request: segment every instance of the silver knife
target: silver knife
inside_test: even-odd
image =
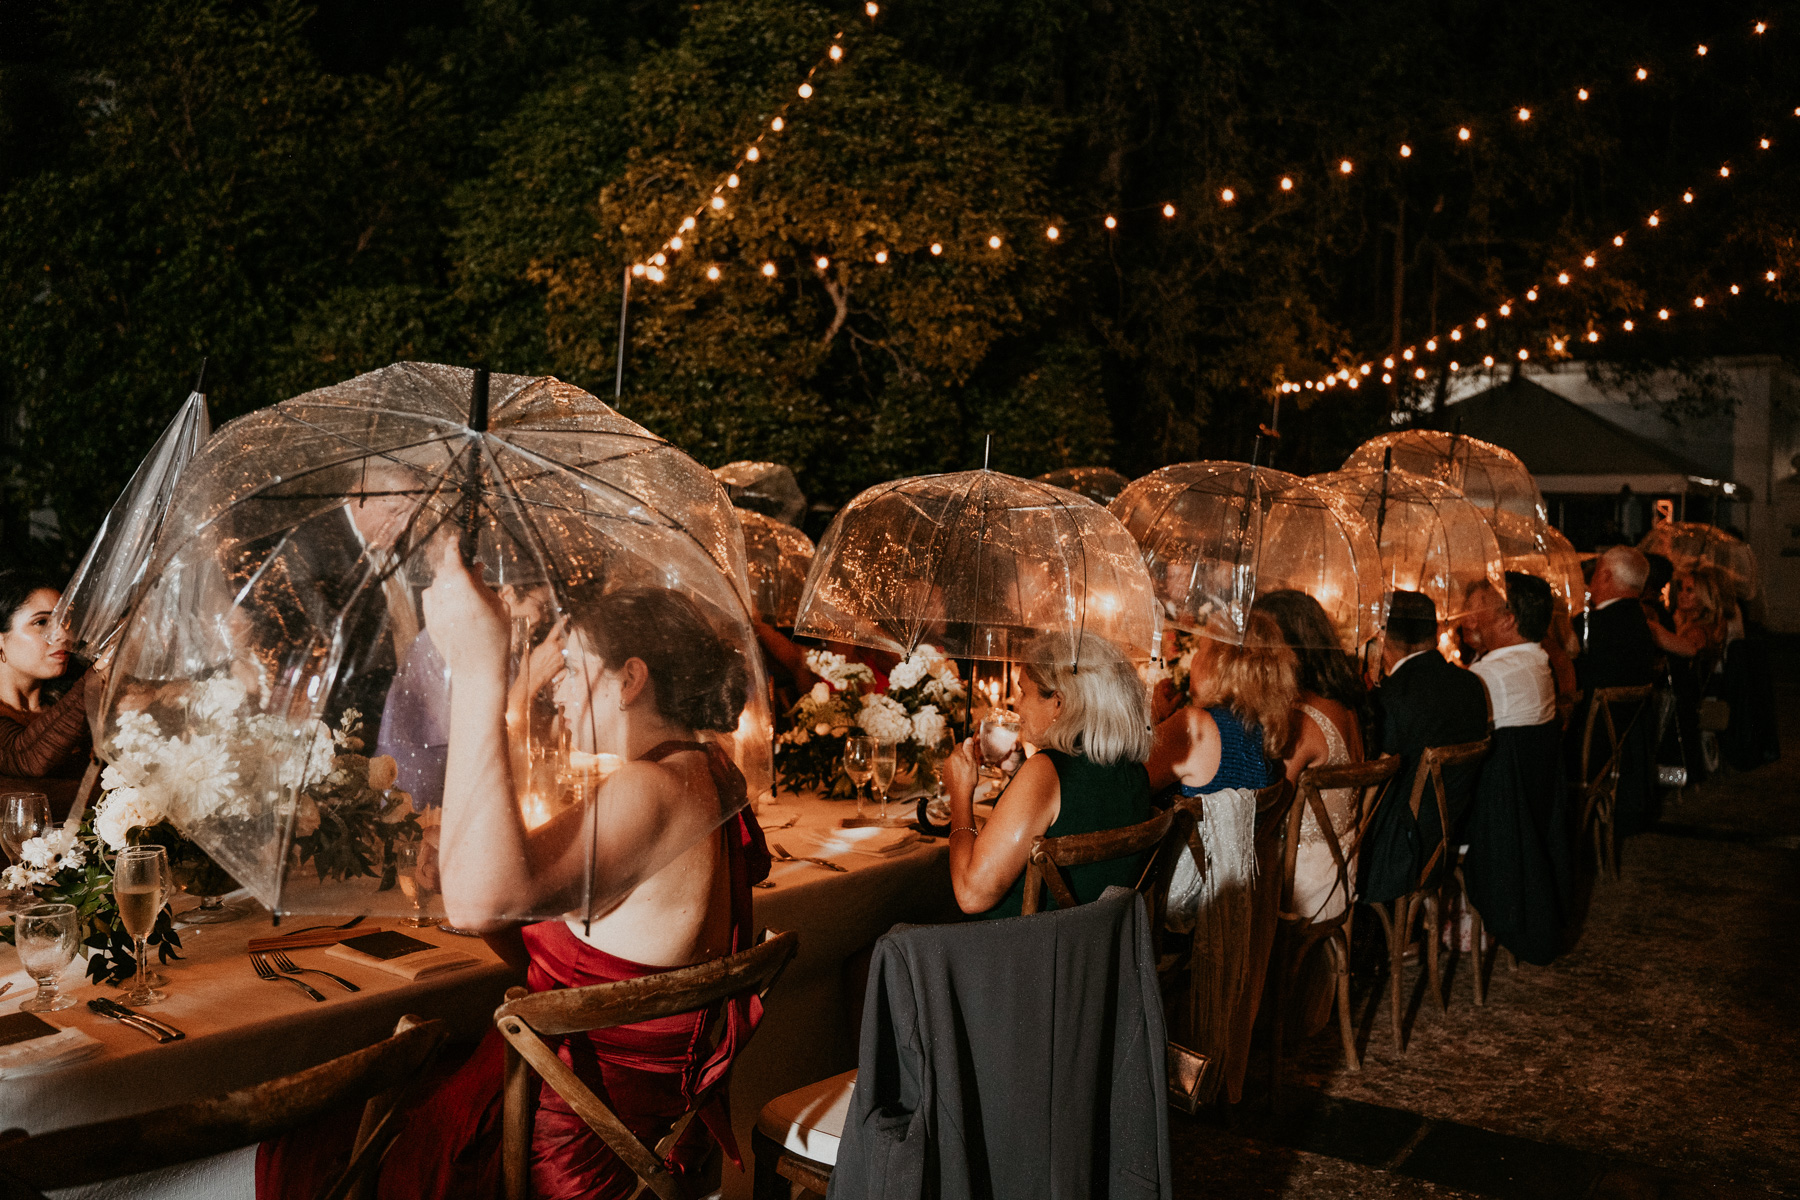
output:
[[[110,998],[100,997],[101,1002],[124,1015],[132,1016],[166,1033],[176,1040],[186,1037],[184,1032],[152,1015],[134,1010]]]
[[[151,1037],[159,1043],[167,1043],[184,1038],[186,1034],[156,1022],[112,1001],[102,998],[92,998],[87,1003],[91,1011],[115,1020]]]

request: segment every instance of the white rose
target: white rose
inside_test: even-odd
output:
[[[858,717],[858,724],[869,734],[881,742],[899,743],[912,735],[912,723],[905,709],[900,703],[885,695],[871,695],[864,698]]]
[[[826,683],[821,681],[815,683],[809,694],[811,701],[815,704],[824,704],[829,702],[831,695],[831,687]]]
[[[897,665],[889,674],[890,686],[896,689],[905,689],[913,687],[926,677],[929,672],[929,663],[921,656],[915,653]]]
[[[921,747],[932,748],[939,746],[949,734],[948,725],[935,705],[925,705],[912,718],[911,726],[914,739]]]
[[[246,699],[247,691],[244,685],[229,675],[219,675],[205,682],[196,692],[189,706],[190,715],[199,721],[216,722],[221,721],[234,715]]]
[[[142,787],[147,777],[147,772],[143,764],[135,760],[123,759],[118,762],[107,765],[102,774],[100,782],[101,790],[110,792],[117,789]]]
[[[156,823],[162,819],[152,803],[138,789],[120,788],[107,794],[96,809],[94,824],[95,830],[110,849],[117,850],[127,845],[131,830]],[[148,818],[154,812],[154,819]]]

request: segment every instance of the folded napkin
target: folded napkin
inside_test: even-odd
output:
[[[412,981],[479,964],[480,960],[454,949],[437,947],[428,942],[394,931],[382,931],[347,940],[327,948],[325,954],[359,965],[370,967]]]
[[[104,1050],[104,1044],[79,1028],[62,1028],[55,1033],[0,1047],[0,1075],[8,1079],[47,1072],[96,1056]]]
[[[885,857],[904,853],[920,841],[920,835],[913,829],[868,826],[846,829],[824,830],[792,830],[784,832],[781,842],[791,854],[825,857],[853,852]]]

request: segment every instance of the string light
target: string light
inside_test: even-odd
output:
[[[1449,335],[1452,341],[1460,341],[1462,338],[1462,333],[1460,329],[1453,329]]]
[[[885,249],[875,252],[874,259],[877,264],[885,264],[888,260],[888,252]]]
[[[671,237],[669,245],[671,249],[678,251],[682,249],[684,244],[683,240],[680,236]]]
[[[734,188],[738,187],[740,182],[739,176],[734,173],[728,176],[726,182],[727,187]]]
[[[1047,228],[1046,233],[1046,237],[1051,241],[1057,240],[1060,236],[1060,229],[1056,226],[1052,225]],[[934,253],[938,252],[935,245]]]
[[[1704,57],[1708,52],[1708,47],[1704,44],[1697,45],[1697,55]]]
[[[1111,230],[1117,228],[1117,222],[1114,216],[1109,215],[1104,219],[1104,224],[1107,229]]]
[[[715,265],[708,268],[705,276],[711,281],[717,281],[721,276],[721,272],[719,267]]]
[[[646,267],[646,275],[651,281],[660,283],[664,280],[665,276],[663,271],[656,267]]]
[[[1412,348],[1408,348],[1403,352],[1402,356],[1405,360],[1410,361],[1414,358],[1414,352]]]
[[[1161,208],[1162,215],[1166,218],[1173,218],[1176,214],[1175,206],[1170,203],[1165,203]]]
[[[1453,360],[1447,365],[1450,372],[1457,372],[1460,368],[1459,362]]]
[[[997,235],[989,236],[988,243],[990,249],[999,249],[1002,243],[1002,239]]]
[[[1404,158],[1411,156],[1413,152],[1412,147],[1408,144],[1402,144],[1399,149],[1400,156]]]
[[[1596,331],[1589,331],[1587,335],[1587,340],[1591,343],[1597,343],[1600,339],[1600,334]]]
[[[1728,165],[1720,166],[1719,172],[1720,176],[1728,178],[1730,175],[1730,169]]]
[[[1391,370],[1395,367],[1396,364],[1394,358],[1390,356],[1383,360],[1383,366]]]
[[[1491,354],[1483,357],[1483,365],[1490,368],[1494,366],[1495,360]]]
[[[1468,141],[1472,135],[1471,130],[1465,126],[1458,129],[1458,138],[1462,141]]]
[[[1589,91],[1585,88],[1579,88],[1577,91],[1577,99],[1584,102],[1589,99]]]
[[[1565,272],[1560,272],[1557,277],[1557,281],[1559,285],[1568,285],[1571,277]]]
[[[942,243],[934,242],[929,245],[929,252],[934,256],[941,256],[943,249]],[[1051,233],[1053,237],[1056,234],[1053,227]]]
[[[1235,194],[1234,190],[1228,187],[1223,189],[1220,194],[1221,202],[1229,204],[1235,200]]]
[[[829,51],[830,58],[834,61],[841,61],[844,52],[841,46],[833,45]]]
[[[1517,110],[1518,121],[1523,122],[1528,122],[1531,118],[1531,109],[1522,107]]]
[[[1729,289],[1731,295],[1738,295],[1740,291],[1739,285],[1731,284]]]
[[[1537,288],[1533,288],[1527,291],[1526,296],[1527,301],[1535,302],[1538,297]]]
[[[1705,308],[1705,298],[1702,296],[1696,296],[1693,301],[1694,306],[1697,308]]]
[[[1584,257],[1583,266],[1590,269],[1596,266],[1597,259],[1592,253]]]
[[[785,128],[785,123],[783,117],[777,116],[771,122],[771,129],[775,132],[780,132]]]
[[[826,271],[829,267],[829,259],[824,256],[820,256],[815,263],[816,268],[821,272]]]
[[[761,269],[762,274],[766,277],[771,277],[775,276],[777,270],[776,265],[772,262],[765,262]]]
[[[1692,191],[1684,191],[1682,198],[1684,203],[1692,204],[1694,197]]]
[[[1291,191],[1294,186],[1294,182],[1291,177],[1285,176],[1281,178],[1279,186],[1284,191]]]
[[[1668,309],[1664,308],[1659,310],[1658,315],[1659,319],[1666,321],[1670,318],[1670,313]]]
[[[1353,169],[1353,162],[1347,158],[1340,161],[1338,168],[1341,174],[1348,175],[1352,173]]]
[[[1765,280],[1772,283],[1776,281],[1777,277],[1777,273],[1773,270],[1769,270],[1765,272]]]
[[[1647,222],[1649,226],[1656,227],[1659,223],[1659,216],[1653,212],[1648,218]]]
[[[716,196],[711,199],[711,206],[715,211],[722,210],[726,207],[724,197]]]
[[[809,99],[813,94],[813,89],[810,83],[801,83],[798,88],[798,94],[803,99]]]
[[[694,229],[697,223],[695,217],[689,216],[682,221],[680,228],[684,232]]]
[[[1371,374],[1372,369],[1369,363],[1363,363],[1360,368],[1360,373],[1364,376]]]
[[[1625,239],[1622,235],[1617,235],[1612,239],[1614,247],[1623,247]]]
[[[1634,331],[1635,325],[1632,320],[1628,319],[1624,321],[1622,326],[1625,332],[1630,332]]]
[[[1385,384],[1391,384],[1393,380],[1392,374],[1383,372],[1382,381]]]
[[[1507,317],[1511,315],[1511,305],[1509,303],[1500,305],[1498,311],[1500,316]]]
[[[1478,329],[1485,329],[1487,326],[1487,321],[1484,315],[1476,318],[1475,324]]]
[[[1760,35],[1764,33],[1767,27],[1765,22],[1759,21],[1754,24],[1754,33]]]
[[[665,254],[658,252],[651,260],[655,265],[660,266],[666,265],[667,259]]]
[[[864,5],[865,13],[871,18],[877,17],[879,10],[879,5],[872,0]]]
[[[745,158],[750,162],[756,162],[760,160],[761,152],[759,147],[752,145],[745,150]]]
[[[1435,353],[1438,347],[1437,339],[1433,338],[1426,341],[1426,351],[1429,353]]]
[[[1415,369],[1414,375],[1416,379],[1423,380],[1426,376],[1426,372],[1423,366]]]
[[[1646,80],[1648,76],[1647,68],[1642,67],[1636,69],[1636,78],[1641,81]]]
[[[1565,341],[1559,339],[1552,342],[1552,347],[1555,352],[1563,352],[1565,345]]]
[[[1764,150],[1770,149],[1771,145],[1770,139],[1765,137],[1760,139],[1759,144],[1760,148]]]
[[[1518,358],[1522,361],[1527,361],[1529,358],[1529,349],[1521,348],[1518,352]]]
[[[632,273],[635,277],[644,277],[646,273],[646,269],[643,263],[633,264]]]

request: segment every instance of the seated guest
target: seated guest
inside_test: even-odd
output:
[[[1198,637],[1189,680],[1190,702],[1158,720],[1154,749],[1147,764],[1151,787],[1158,791],[1177,783],[1183,796],[1193,797],[1233,788],[1259,790],[1281,779],[1279,764],[1289,742],[1299,690],[1296,662],[1273,615],[1252,609],[1242,645]]]
[[[1590,699],[1596,689],[1641,686],[1657,683],[1659,652],[1641,602],[1650,567],[1644,555],[1630,546],[1614,546],[1599,556],[1590,588],[1590,607],[1585,616],[1584,650],[1577,662],[1578,681]],[[1624,707],[1617,714],[1624,740],[1615,814],[1617,834],[1628,837],[1649,827],[1656,819],[1658,806],[1652,765],[1653,731],[1634,705]],[[1570,728],[1577,735],[1567,743],[1566,754],[1578,766],[1586,724],[1586,707],[1577,710]],[[1588,770],[1597,774],[1606,754],[1602,732],[1596,727]]]
[[[1309,766],[1339,766],[1364,760],[1359,710],[1366,696],[1353,660],[1338,647],[1335,631],[1323,608],[1304,592],[1284,588],[1259,597],[1254,608],[1275,618],[1285,643],[1295,654],[1297,666],[1296,718],[1282,758],[1286,778],[1296,781]],[[1320,921],[1342,913],[1348,900],[1340,888],[1336,865],[1316,816],[1309,807],[1302,814],[1295,866],[1293,911]],[[1358,788],[1325,789],[1321,794],[1340,845],[1352,832]]]
[[[1390,594],[1388,619],[1382,649],[1383,681],[1373,695],[1382,753],[1402,756],[1400,771],[1382,797],[1362,848],[1364,880],[1358,898],[1382,904],[1416,889],[1427,863],[1445,836],[1454,837],[1473,796],[1477,768],[1473,763],[1445,770],[1444,777],[1451,829],[1444,830],[1436,801],[1428,783],[1416,819],[1410,810],[1410,798],[1421,757],[1426,749],[1481,740],[1487,731],[1487,701],[1481,681],[1469,672],[1452,666],[1437,652],[1438,624],[1434,602],[1421,592],[1399,591]],[[1440,856],[1432,876],[1441,876],[1452,853]]]
[[[52,583],[23,571],[0,571],[0,766],[0,785],[19,783],[47,794],[55,820],[66,817],[88,762],[91,744],[85,694],[92,673],[83,673],[54,703],[46,703],[47,686],[63,676],[70,660],[65,631],[52,625],[51,616],[61,591]]]
[[[951,809],[949,852],[951,880],[958,905],[965,912],[991,918],[1020,915],[1027,858],[1034,838],[1097,832],[1140,823],[1150,818],[1150,789],[1144,765],[1151,752],[1152,736],[1148,696],[1135,667],[1109,642],[1092,634],[1082,637],[1078,657],[1067,635],[1046,635],[1029,646],[1022,666],[1018,703],[1021,739],[1041,748],[1021,766],[997,801],[993,816],[978,833],[973,826],[973,797],[980,757],[974,739],[966,739],[944,762],[944,778]],[[1097,898],[1110,885],[1134,887],[1143,868],[1141,856],[1073,867],[1068,873],[1075,898],[1084,904]]]
[[[495,933],[517,928],[507,916],[563,909],[567,915],[518,929],[533,991],[639,978],[748,949],[754,940],[750,886],[768,872],[768,855],[745,805],[745,780],[716,741],[700,741],[698,733],[735,731],[749,682],[743,655],[687,596],[663,588],[574,589],[567,598],[566,663],[554,690],[577,751],[614,753],[625,759],[591,805],[577,806],[528,833],[521,818],[507,744],[509,618],[502,601],[463,565],[449,543],[424,603],[428,630],[447,661],[452,682],[440,867],[446,914],[457,927]],[[677,1176],[696,1168],[708,1132],[737,1160],[725,1100],[729,1062],[758,1021],[761,1005],[748,996],[727,1003],[718,1045],[708,1042],[713,1012],[688,1013],[562,1038],[558,1054],[638,1138],[654,1143],[691,1104],[700,1112],[672,1152]],[[439,1197],[498,1195],[503,1057],[498,1033],[493,1030],[472,1057],[415,1107],[381,1168],[379,1194]],[[546,1086],[538,1094],[530,1146],[530,1193],[536,1197],[627,1197],[639,1181],[560,1095]],[[354,1112],[328,1132],[266,1144],[258,1160],[259,1197],[316,1195],[355,1137]],[[589,922],[583,896],[591,892],[598,910]]]
[[[1535,576],[1509,571],[1504,602],[1490,589],[1474,612],[1479,640],[1487,649],[1470,670],[1486,687],[1494,724],[1492,751],[1481,767],[1467,830],[1464,870],[1468,896],[1494,938],[1523,961],[1546,964],[1561,950],[1571,908],[1572,842],[1559,750],[1562,734],[1551,662],[1540,644],[1548,633],[1554,603],[1549,585]]]

